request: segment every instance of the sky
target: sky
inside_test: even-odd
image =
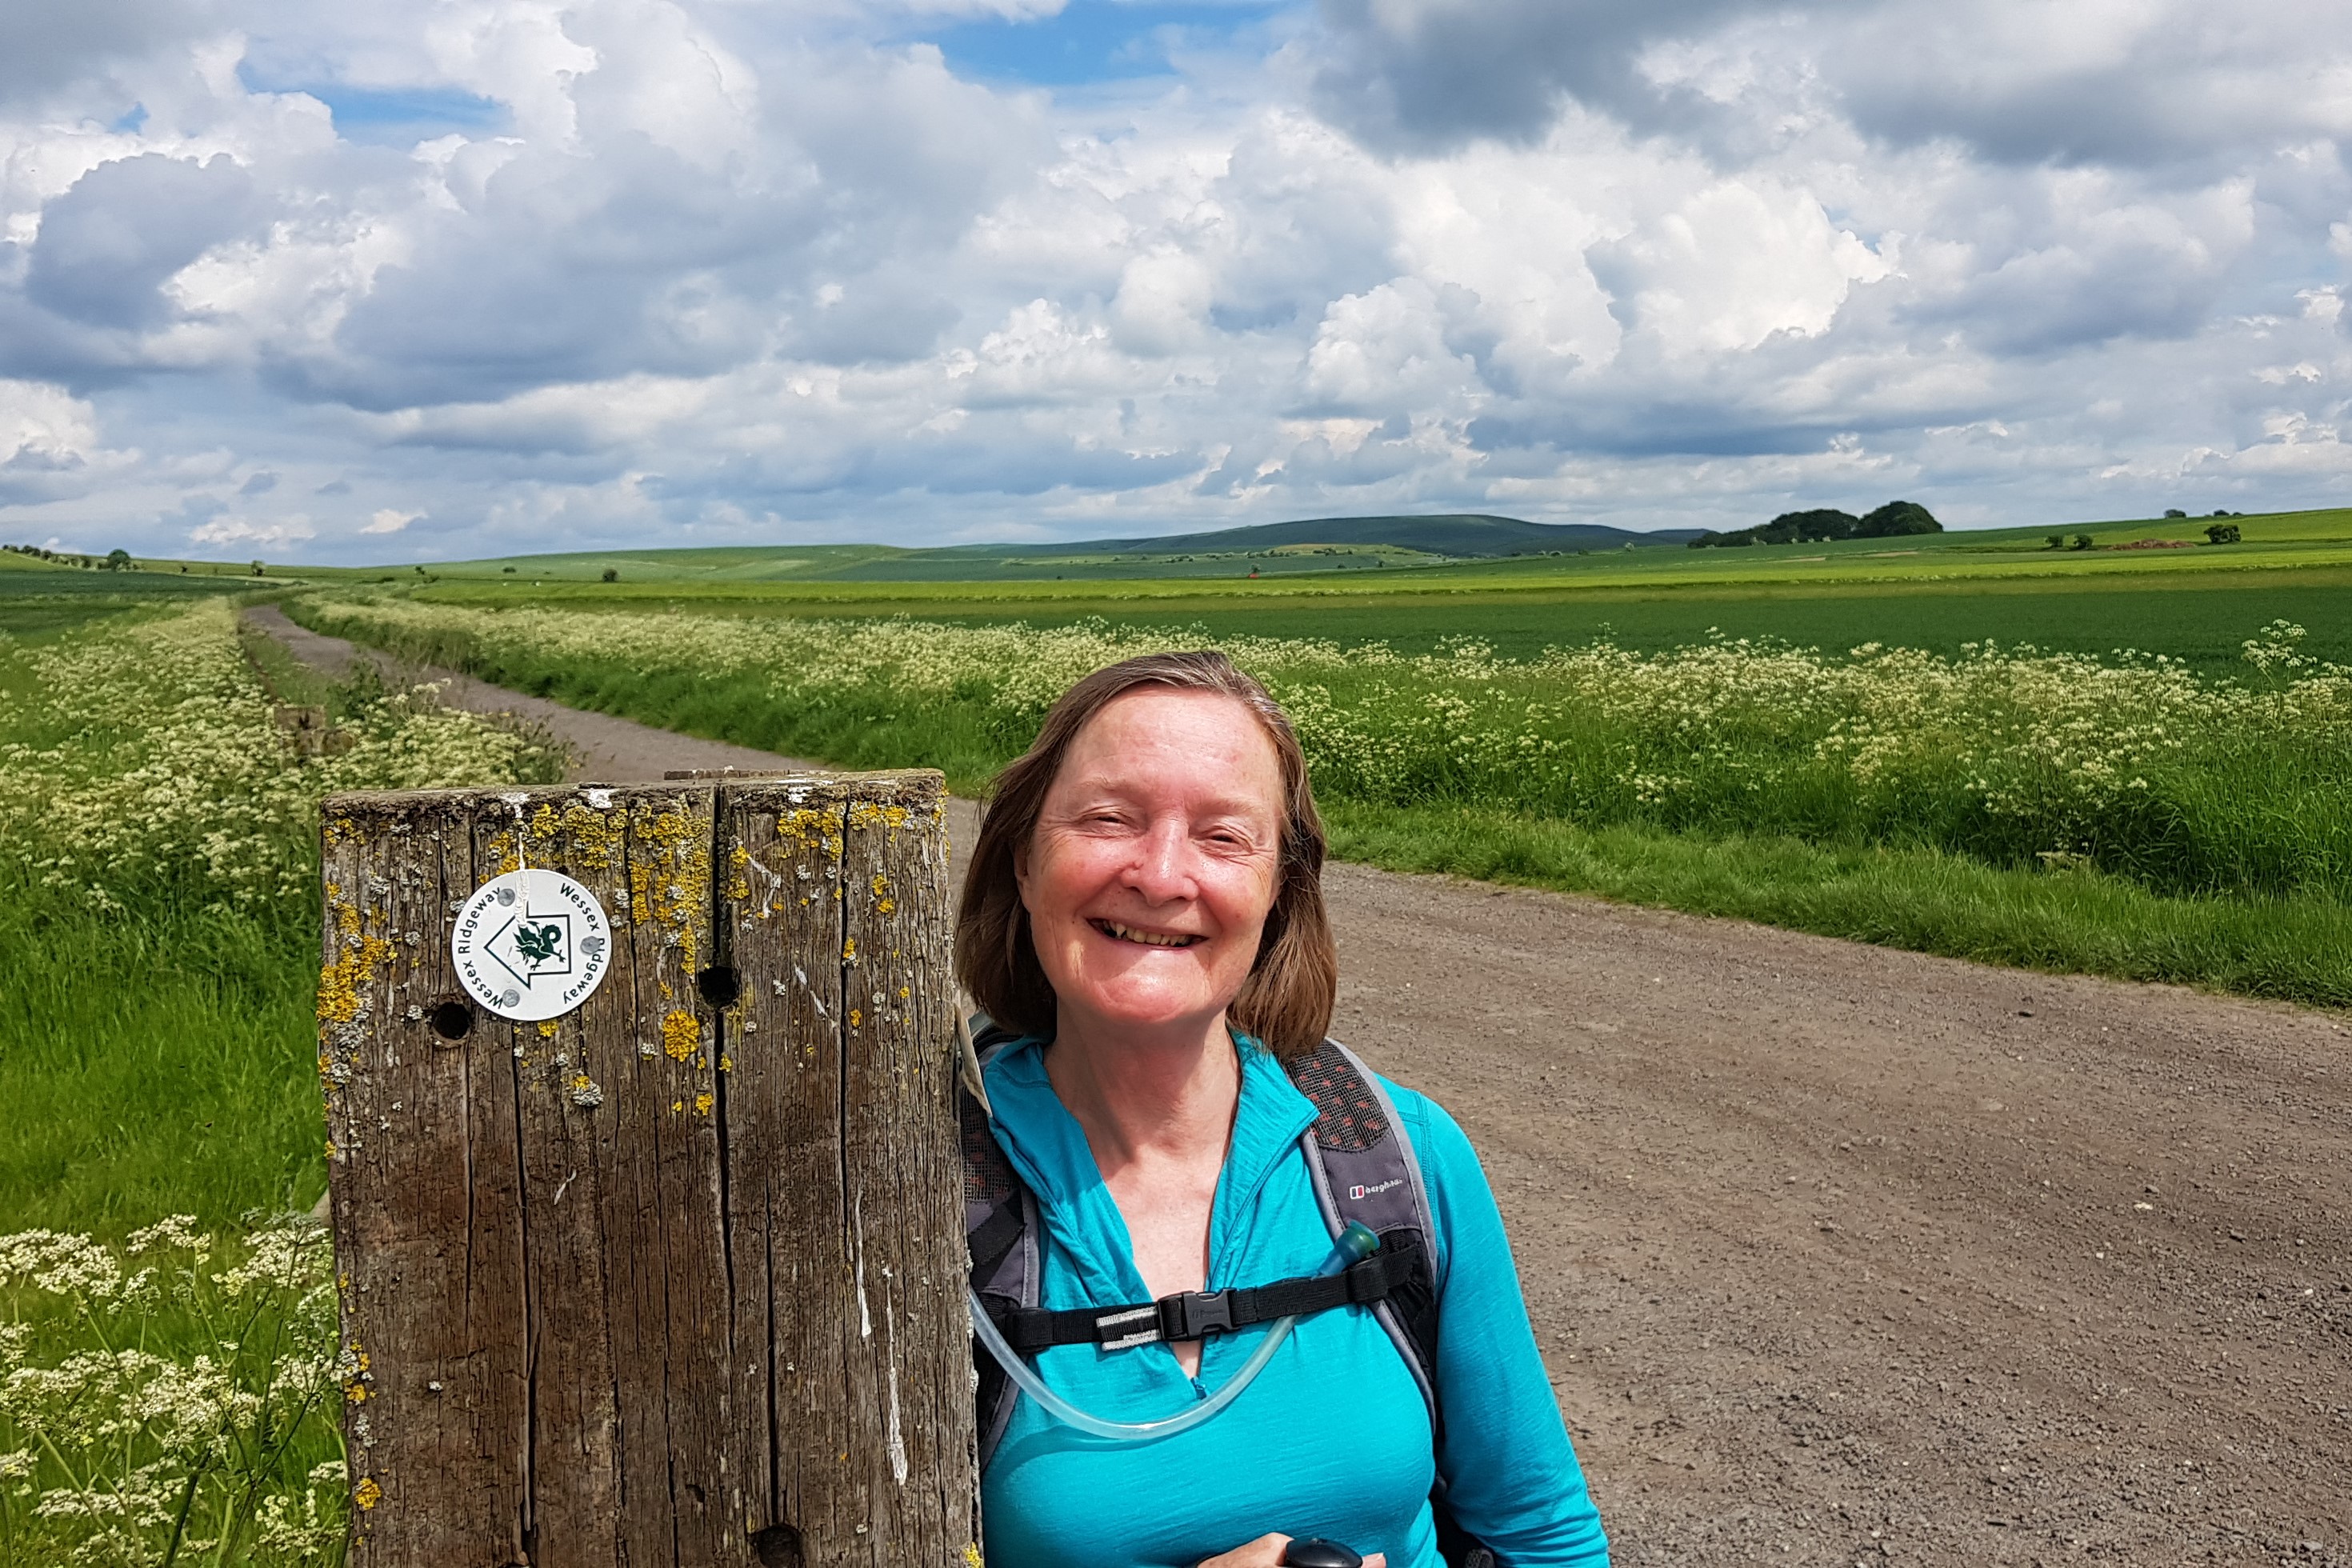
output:
[[[2347,269],[2352,269],[2352,0],[2254,7],[2190,0],[1827,0],[1776,7],[1706,0],[83,0],[0,7],[0,541],[163,555],[362,563],[610,546],[1078,539],[1339,514],[1469,510],[1633,527],[1742,527],[1792,508],[1920,500],[1955,527],[2339,504],[2348,498]]]

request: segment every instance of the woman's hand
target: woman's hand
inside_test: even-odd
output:
[[[1281,1568],[1285,1551],[1292,1538],[1279,1533],[1269,1533],[1243,1545],[1202,1562],[1197,1568]],[[1363,1559],[1363,1568],[1386,1568],[1385,1554],[1376,1552]]]

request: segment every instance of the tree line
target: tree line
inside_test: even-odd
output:
[[[1691,548],[1727,547],[1918,535],[1943,531],[1943,525],[1924,506],[1906,500],[1893,500],[1860,517],[1836,509],[1815,509],[1781,513],[1769,522],[1733,531],[1709,531],[1689,542]]]

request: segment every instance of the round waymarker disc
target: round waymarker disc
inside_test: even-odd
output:
[[[603,981],[610,962],[612,932],[601,904],[584,886],[557,872],[527,868],[500,875],[481,885],[461,906],[453,922],[450,951],[461,986],[480,1007],[501,1017],[528,1023],[551,1019],[577,1009]]]

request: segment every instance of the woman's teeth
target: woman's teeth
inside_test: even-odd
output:
[[[1114,921],[1101,921],[1095,922],[1099,930],[1119,940],[1160,947],[1179,948],[1191,946],[1203,940],[1202,936],[1192,934],[1155,933],[1129,928]]]

